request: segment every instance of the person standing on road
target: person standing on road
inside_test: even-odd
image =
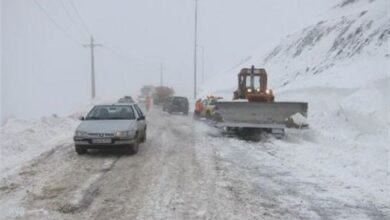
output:
[[[145,100],[145,106],[148,113],[151,105],[151,97],[148,95]]]
[[[203,104],[201,99],[198,99],[195,104],[195,108],[194,115],[197,119],[198,118],[201,116],[201,113],[203,109]]]

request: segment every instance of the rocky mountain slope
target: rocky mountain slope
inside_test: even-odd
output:
[[[327,85],[346,87],[351,87],[361,86],[371,81],[381,79],[388,78],[389,46],[390,24],[390,16],[389,18],[390,5],[388,1],[384,0],[344,0],[329,11],[329,13],[312,25],[298,32],[287,37],[264,58],[262,64],[268,67],[274,87],[284,87],[291,83],[302,87],[302,80],[306,81],[305,85]],[[338,68],[348,68],[344,71],[338,71]],[[326,80],[324,75],[329,75]],[[357,71],[345,71],[349,69]],[[291,85],[286,88],[295,87]]]

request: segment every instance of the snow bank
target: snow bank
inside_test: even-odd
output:
[[[59,117],[54,115],[49,117],[45,117],[35,120],[28,120],[8,119],[5,125],[1,127],[1,163],[0,168],[2,175],[4,175],[15,170],[25,162],[53,148],[58,145],[67,144],[71,143],[74,130],[79,121],[71,117]]]
[[[78,118],[90,110],[95,104],[102,103],[110,103],[113,101],[109,101],[97,99],[77,108],[68,116],[58,116],[54,114],[52,116],[44,117],[39,119],[25,120],[12,118],[8,119],[0,129],[1,156],[0,161],[0,172],[2,177],[10,174],[16,171],[27,162],[47,151],[51,150],[58,146],[65,145],[69,145],[73,143],[73,135],[76,127],[78,126],[79,122]]]
[[[286,160],[288,165],[306,177],[310,177],[315,173],[319,176],[325,176],[331,186],[343,191],[342,187],[353,188],[354,194],[360,191],[373,197],[384,205],[388,199],[384,192],[390,191],[387,181],[388,170],[389,140],[389,116],[388,99],[384,94],[385,90],[373,83],[367,86],[357,89],[339,89],[327,87],[316,87],[289,91],[280,95],[286,99],[293,99],[297,97],[304,97],[309,103],[309,119],[310,129],[306,131],[294,130],[287,131],[287,138],[282,141],[275,141],[272,147]]]

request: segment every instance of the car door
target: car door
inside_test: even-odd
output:
[[[136,109],[137,117],[137,125],[139,133],[144,133],[146,129],[146,121],[145,116],[140,108],[136,105],[134,105],[135,111]]]

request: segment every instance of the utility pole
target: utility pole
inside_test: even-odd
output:
[[[205,49],[204,46],[198,45],[198,46],[201,50],[201,59],[202,67],[201,71],[202,71],[201,80],[202,86],[204,83],[204,74],[205,70],[204,72],[205,67],[204,58],[205,53],[204,52]]]
[[[91,36],[90,41],[90,43],[88,44],[83,45],[83,46],[88,48],[89,46],[91,53],[91,97],[93,100],[96,96],[95,78],[94,53],[94,48],[98,46],[103,46],[100,44],[96,44],[95,45],[93,36]]]
[[[197,41],[198,17],[198,0],[195,0],[195,20],[194,43],[194,100],[196,100],[197,96]]]
[[[163,64],[161,64],[160,69],[160,85],[162,88],[163,84]]]

